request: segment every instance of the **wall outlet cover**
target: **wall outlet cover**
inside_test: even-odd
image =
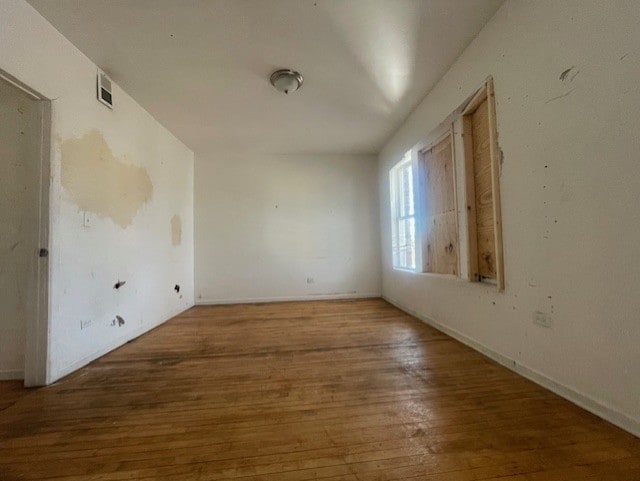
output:
[[[83,225],[86,229],[87,228],[91,227],[93,223],[93,216],[90,212],[84,211],[83,214]]]

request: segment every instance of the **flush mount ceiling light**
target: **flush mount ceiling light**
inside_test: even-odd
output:
[[[294,92],[302,86],[303,82],[303,77],[299,72],[289,69],[281,69],[272,73],[270,80],[275,89],[286,94]]]

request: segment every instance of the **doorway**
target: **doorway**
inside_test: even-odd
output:
[[[0,380],[23,379],[27,386],[46,384],[46,339],[48,272],[48,220],[50,121],[50,102],[22,85],[10,76],[0,71]]]

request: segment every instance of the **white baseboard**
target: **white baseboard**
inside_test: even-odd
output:
[[[303,296],[270,297],[252,298],[211,299],[197,299],[195,305],[217,305],[232,304],[255,303],[264,303],[281,302],[300,301],[353,299],[376,298],[382,297],[380,293],[346,293],[342,294],[323,294]]]
[[[130,341],[163,324],[169,320],[190,308],[190,306],[185,309],[181,308],[176,312],[158,322],[144,325],[112,341],[105,346],[91,354],[63,368],[57,370],[48,374],[47,380],[47,384],[53,383],[81,368],[93,361],[101,357],[109,352],[118,348]]]
[[[584,394],[557,382],[543,374],[519,363],[518,362],[491,349],[470,338],[458,331],[440,323],[405,306],[393,299],[383,295],[382,298],[399,309],[409,314],[436,329],[468,346],[520,375],[549,390],[573,403],[599,417],[640,438],[640,422]]]
[[[0,381],[13,380],[23,380],[24,378],[24,374],[23,370],[1,370],[0,373]]]

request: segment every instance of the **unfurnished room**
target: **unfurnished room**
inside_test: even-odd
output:
[[[0,0],[0,481],[575,481],[640,481],[640,2],[633,0]]]

